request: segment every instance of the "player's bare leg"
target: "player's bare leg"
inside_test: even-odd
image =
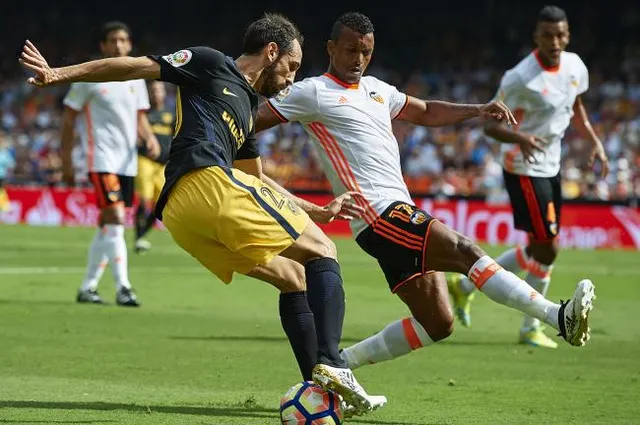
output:
[[[352,405],[357,413],[364,413],[386,404],[386,398],[379,396],[369,396],[360,385],[339,352],[339,348],[345,312],[344,293],[340,268],[336,260],[337,256],[335,245],[320,229],[315,223],[311,222],[293,245],[280,254],[304,265],[307,288],[307,299],[314,318],[318,342],[318,363],[312,373],[314,381],[327,389],[337,392],[344,400],[347,405]]]
[[[280,290],[279,309],[281,323],[290,343],[303,378],[306,382],[312,380],[312,372],[318,358],[318,345],[314,317],[307,300],[305,276],[305,268],[295,261],[278,255],[266,266],[258,265],[246,275],[269,283]]]
[[[399,287],[396,292],[400,299],[408,306],[412,316],[391,323],[378,333],[343,350],[342,354],[352,369],[365,365],[377,363],[400,357],[420,348],[428,346],[446,338],[453,332],[453,316],[449,302],[448,289],[444,273],[438,272],[415,277]]]
[[[595,297],[593,284],[588,280],[580,281],[572,299],[562,304],[556,304],[546,300],[544,296],[515,275],[502,268],[479,247],[466,237],[436,221],[431,227],[425,254],[427,266],[432,269],[462,273],[468,276],[478,289],[494,301],[519,310],[542,321],[557,330],[571,345],[580,346],[584,345],[590,337],[588,325],[588,315],[592,308],[592,302]]]

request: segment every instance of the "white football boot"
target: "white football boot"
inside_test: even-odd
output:
[[[572,299],[561,304],[558,318],[560,331],[559,336],[561,336],[573,346],[584,346],[590,338],[590,329],[588,323],[588,318],[590,313],[593,308],[593,301],[596,297],[594,284],[589,280],[585,279],[578,283]]]

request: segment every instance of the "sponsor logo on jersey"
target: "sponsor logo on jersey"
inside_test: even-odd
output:
[[[411,222],[416,225],[419,225],[423,223],[427,220],[427,216],[426,213],[420,210],[416,210],[411,214],[410,219]]]
[[[374,91],[373,91],[369,93],[369,95],[372,99],[381,104],[384,104],[384,99],[381,95]]]
[[[227,87],[224,87],[222,91],[223,93],[224,94],[229,96],[238,97],[235,93],[231,92]]]
[[[578,86],[578,81],[577,79],[574,75],[570,75],[570,82],[573,87],[577,88]]]
[[[289,86],[280,91],[276,97],[275,98],[276,101],[280,103],[289,95],[291,91],[291,87]]]
[[[173,114],[170,112],[163,112],[161,116],[161,121],[165,124],[171,124],[173,121]]]
[[[163,56],[163,59],[167,61],[171,65],[176,68],[186,65],[190,61],[192,57],[192,52],[189,50],[181,50],[170,55]]]

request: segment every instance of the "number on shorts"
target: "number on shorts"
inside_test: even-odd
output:
[[[285,203],[285,199],[282,198],[278,200],[270,188],[266,187],[262,186],[264,187],[261,187],[260,191],[262,195],[267,196],[271,199],[278,209],[281,209]]]

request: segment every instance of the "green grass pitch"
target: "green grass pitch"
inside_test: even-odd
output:
[[[108,269],[99,289],[111,306],[76,305],[74,299],[84,268],[86,251],[93,229],[0,227],[0,424],[197,424],[246,425],[279,423],[277,410],[280,396],[300,378],[279,322],[276,289],[240,276],[228,287],[219,282],[173,243],[166,232],[152,233],[153,250],[143,258],[130,253],[130,276],[144,306],[137,310],[114,307],[114,286]],[[348,423],[390,425],[461,424],[587,424],[640,423],[640,319],[640,254],[636,252],[563,251],[558,261],[549,295],[551,299],[568,298],[580,277],[593,278],[598,296],[592,318],[593,338],[585,348],[573,348],[564,343],[556,350],[533,349],[515,344],[521,315],[479,296],[472,309],[473,329],[458,328],[449,340],[394,361],[357,369],[359,380],[372,393],[386,394],[390,402],[383,410]],[[352,343],[380,330],[385,324],[408,314],[401,302],[390,294],[375,263],[350,240],[337,240],[347,296],[347,309],[343,345]],[[500,248],[488,248],[493,255]]]

